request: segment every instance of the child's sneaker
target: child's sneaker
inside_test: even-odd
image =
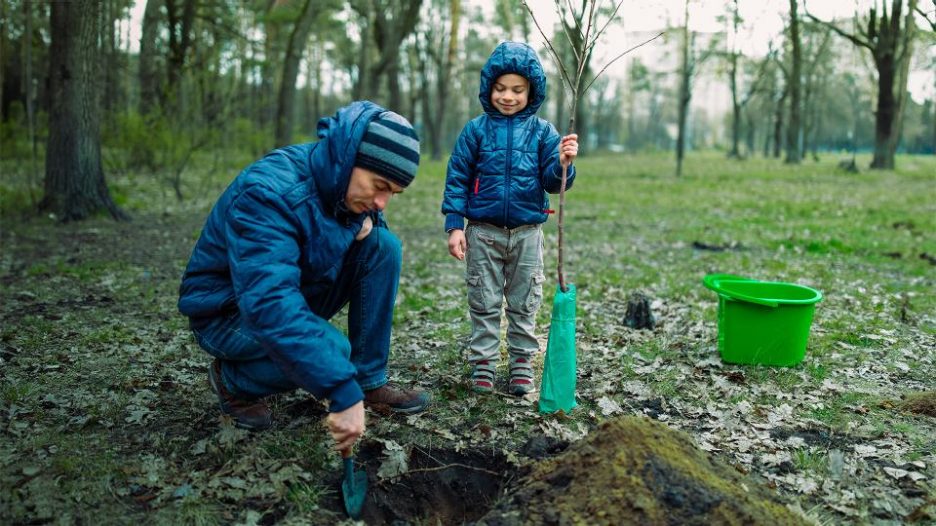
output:
[[[533,380],[533,368],[528,357],[520,357],[514,358],[512,357],[510,361],[510,379],[508,387],[509,394],[520,396],[533,392],[535,388]]]
[[[471,391],[478,393],[489,393],[493,392],[495,373],[495,366],[488,360],[482,360],[475,363],[471,379]]]

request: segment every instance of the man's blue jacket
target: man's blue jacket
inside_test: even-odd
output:
[[[468,122],[457,140],[449,161],[441,212],[446,215],[445,230],[464,229],[464,218],[508,228],[546,222],[549,205],[547,193],[559,193],[561,184],[561,169],[558,148],[561,138],[552,124],[534,115],[546,99],[546,75],[534,50],[529,45],[505,41],[496,48],[482,69],[479,98],[485,113]],[[492,104],[490,98],[494,83],[500,76],[511,73],[521,75],[530,82],[528,106],[513,116],[504,116]],[[575,168],[570,166],[567,173],[567,189],[571,187],[575,177]]]
[[[208,217],[183,276],[178,309],[194,321],[240,313],[245,326],[268,351],[271,358],[299,386],[319,398],[329,398],[331,412],[342,411],[363,399],[363,391],[355,380],[356,370],[347,357],[351,346],[345,334],[311,311],[305,299],[326,292],[335,282],[345,257],[366,216],[347,212],[343,204],[358,147],[368,123],[384,109],[370,102],[356,102],[318,123],[318,142],[276,149],[241,172],[220,197]],[[375,226],[387,227],[380,217]]]

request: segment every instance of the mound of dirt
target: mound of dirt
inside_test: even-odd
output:
[[[739,524],[800,525],[805,521],[771,497],[770,492],[723,463],[715,461],[692,443],[689,436],[647,418],[626,417],[607,422],[557,457],[537,463],[531,471],[508,491],[507,496],[476,524],[490,526],[511,526],[525,524],[691,525]]]
[[[907,395],[899,405],[901,409],[912,413],[936,417],[936,391],[931,391],[927,392],[923,392]]]

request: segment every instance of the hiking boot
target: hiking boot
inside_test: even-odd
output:
[[[472,373],[471,380],[471,390],[476,393],[480,393],[484,394],[493,392],[495,373],[495,366],[488,360],[482,360],[475,363]]]
[[[536,389],[533,380],[534,372],[529,359],[525,357],[511,357],[510,364],[510,380],[508,386],[508,393],[512,395],[521,396],[531,393]]]
[[[372,390],[366,391],[364,400],[367,405],[372,406],[381,406],[389,408],[393,412],[405,414],[414,414],[423,411],[430,405],[431,397],[427,391],[404,389],[388,382],[382,386]]]
[[[221,362],[215,358],[209,369],[209,382],[213,391],[217,395],[221,412],[233,418],[236,427],[251,430],[263,430],[269,428],[272,423],[272,412],[268,405],[261,399],[249,400],[238,398],[232,395],[223,384],[221,373]]]

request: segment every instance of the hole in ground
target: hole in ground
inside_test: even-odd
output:
[[[407,473],[394,478],[381,480],[376,476],[382,462],[380,444],[372,442],[363,446],[359,454],[359,462],[364,462],[368,475],[368,489],[361,519],[367,524],[458,524],[475,521],[484,515],[501,495],[502,488],[516,472],[516,468],[508,463],[502,455],[476,451],[456,451],[445,449],[426,450],[414,447],[409,456]],[[365,469],[359,463],[356,469]]]

